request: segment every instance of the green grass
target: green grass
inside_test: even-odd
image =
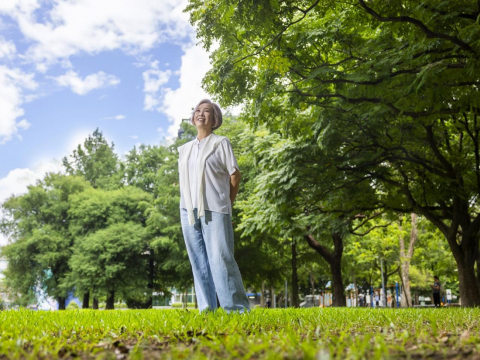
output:
[[[382,359],[386,358],[475,359],[480,358],[480,309],[385,309],[318,308],[312,309],[257,309],[248,314],[227,314],[221,310],[214,313],[200,314],[194,310],[121,310],[107,311],[79,310],[48,312],[38,312],[25,310],[0,312],[0,358],[42,359],[71,358],[78,357],[82,359],[146,359],[153,358],[176,359],[212,359],[277,359],[281,358],[326,360],[335,359]]]

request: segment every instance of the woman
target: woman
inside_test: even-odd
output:
[[[439,277],[435,276],[434,277],[434,285],[431,285],[433,292],[434,307],[439,307],[441,306],[440,293],[441,289],[441,285],[439,279]]]
[[[200,311],[217,309],[217,296],[221,306],[228,312],[232,311],[249,312],[249,306],[239,270],[233,255],[233,230],[231,221],[232,205],[239,190],[240,172],[228,138],[212,133],[222,125],[222,116],[220,108],[209,100],[204,98],[196,107],[190,120],[197,129],[198,134],[197,138],[178,148],[181,199],[180,206],[182,229],[193,272],[195,288]]]

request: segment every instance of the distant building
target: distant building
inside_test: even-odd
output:
[[[153,306],[156,307],[182,306],[183,303],[191,304],[195,303],[195,294],[194,287],[189,287],[186,293],[183,291],[173,287],[169,289],[171,296],[166,296],[162,293],[153,293]]]

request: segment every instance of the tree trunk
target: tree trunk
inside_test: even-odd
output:
[[[89,307],[90,292],[88,291],[84,293],[83,298],[82,305],[82,309],[88,309]]]
[[[99,305],[98,298],[94,296],[93,299],[92,308],[96,310],[100,309],[99,308]]]
[[[320,243],[310,234],[304,236],[309,246],[316,250],[327,262],[330,266],[333,284],[333,301],[332,306],[341,307],[346,307],[346,299],[344,295],[344,289],[341,270],[341,263],[343,252],[343,236],[339,233],[332,233],[332,237],[334,245],[334,250],[332,251]]]
[[[461,238],[456,237],[459,232],[459,225],[457,223],[451,225],[449,233],[444,233],[451,249],[458,268],[460,299],[462,306],[469,307],[476,307],[480,306],[480,286],[479,279],[476,277],[475,264],[478,258],[479,246],[479,239],[477,227],[473,223],[469,225],[465,223],[462,229],[462,234]],[[477,220],[476,225],[480,225],[480,216]],[[453,222],[455,223],[455,216]]]
[[[467,254],[465,261],[461,262],[457,262],[459,280],[460,296],[461,305],[467,307],[475,307],[480,306],[480,291],[478,281],[476,277],[474,265],[476,263]]]
[[[477,279],[480,283],[480,249],[477,253],[476,267],[477,269]]]
[[[155,268],[154,255],[154,251],[153,249],[149,249],[149,280],[147,286],[147,287],[149,291],[149,298],[144,305],[144,307],[148,309],[153,307],[153,296],[154,284]]]
[[[475,264],[478,258],[479,248],[480,214],[476,216],[473,221],[469,213],[470,205],[467,200],[457,197],[453,197],[451,222],[448,224],[434,214],[422,207],[417,209],[440,230],[445,236],[457,265],[459,282],[460,298],[462,306],[469,307],[476,307],[480,306],[480,283],[478,278],[476,277]]]
[[[114,297],[115,293],[114,290],[110,290],[112,291],[109,291],[107,297],[105,310],[114,310]]]
[[[315,280],[311,269],[310,268],[309,275],[310,282],[311,288],[311,293],[314,297],[315,287]]]
[[[356,281],[356,279],[354,271],[352,271],[352,275],[353,279],[354,289],[355,307],[359,306],[358,305],[358,289]]]
[[[384,273],[384,278],[383,278],[385,286],[388,286],[390,276],[391,276],[398,273],[399,269],[399,267],[398,266],[393,269],[394,270],[388,270],[392,268],[392,266],[389,267],[387,263],[385,261],[384,263],[385,270]]]
[[[298,283],[297,266],[297,259],[296,244],[296,240],[293,240],[292,245],[292,293],[291,297],[292,301],[291,306],[297,308],[299,307]]]
[[[339,259],[334,259],[330,265],[332,275],[333,283],[333,298],[332,307],[346,307],[346,300],[344,292],[344,288],[342,276],[341,271],[341,258],[337,258]]]
[[[261,296],[261,307],[264,308],[265,306],[265,281],[262,281]]]
[[[399,238],[400,252],[400,261],[401,263],[399,272],[401,280],[403,291],[402,291],[404,296],[401,297],[401,307],[409,307],[413,306],[410,287],[409,271],[411,259],[412,259],[414,250],[414,246],[417,240],[418,235],[417,222],[417,216],[415,213],[411,213],[411,230],[410,239],[407,253],[405,250],[405,240],[401,234]],[[401,222],[399,226],[401,233],[402,231],[402,227]]]
[[[58,310],[65,310],[66,308],[66,298],[62,297],[58,297],[57,299],[58,305]]]

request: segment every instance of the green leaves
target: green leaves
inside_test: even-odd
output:
[[[75,284],[77,290],[81,293],[94,289],[94,294],[100,295],[104,291],[115,290],[121,293],[123,289],[144,288],[147,281],[146,274],[146,259],[141,255],[147,250],[148,240],[146,230],[141,225],[130,222],[113,224],[104,229],[99,230],[87,236],[76,243],[74,252],[69,262],[72,270],[69,276]]]
[[[60,287],[61,279],[69,272],[68,261],[71,255],[74,238],[69,230],[70,220],[68,213],[70,206],[69,200],[72,196],[91,188],[87,182],[78,177],[49,173],[34,186],[30,186],[26,194],[11,198],[2,205],[4,211],[11,217],[4,217],[2,221],[4,234],[11,237],[13,241],[2,248],[2,254],[9,260],[6,275],[6,284],[13,290],[24,295],[19,301],[24,304],[35,299],[35,295],[29,296],[41,286],[49,296],[58,297],[65,297],[69,289]]]
[[[63,158],[63,164],[68,174],[81,176],[91,183],[92,186],[96,188],[98,187],[110,189],[118,188],[120,185],[121,174],[117,172],[118,168],[118,158],[114,151],[114,147],[113,142],[110,146],[98,128],[90,135],[85,140],[83,146],[79,144],[70,157],[71,161],[66,157]]]

